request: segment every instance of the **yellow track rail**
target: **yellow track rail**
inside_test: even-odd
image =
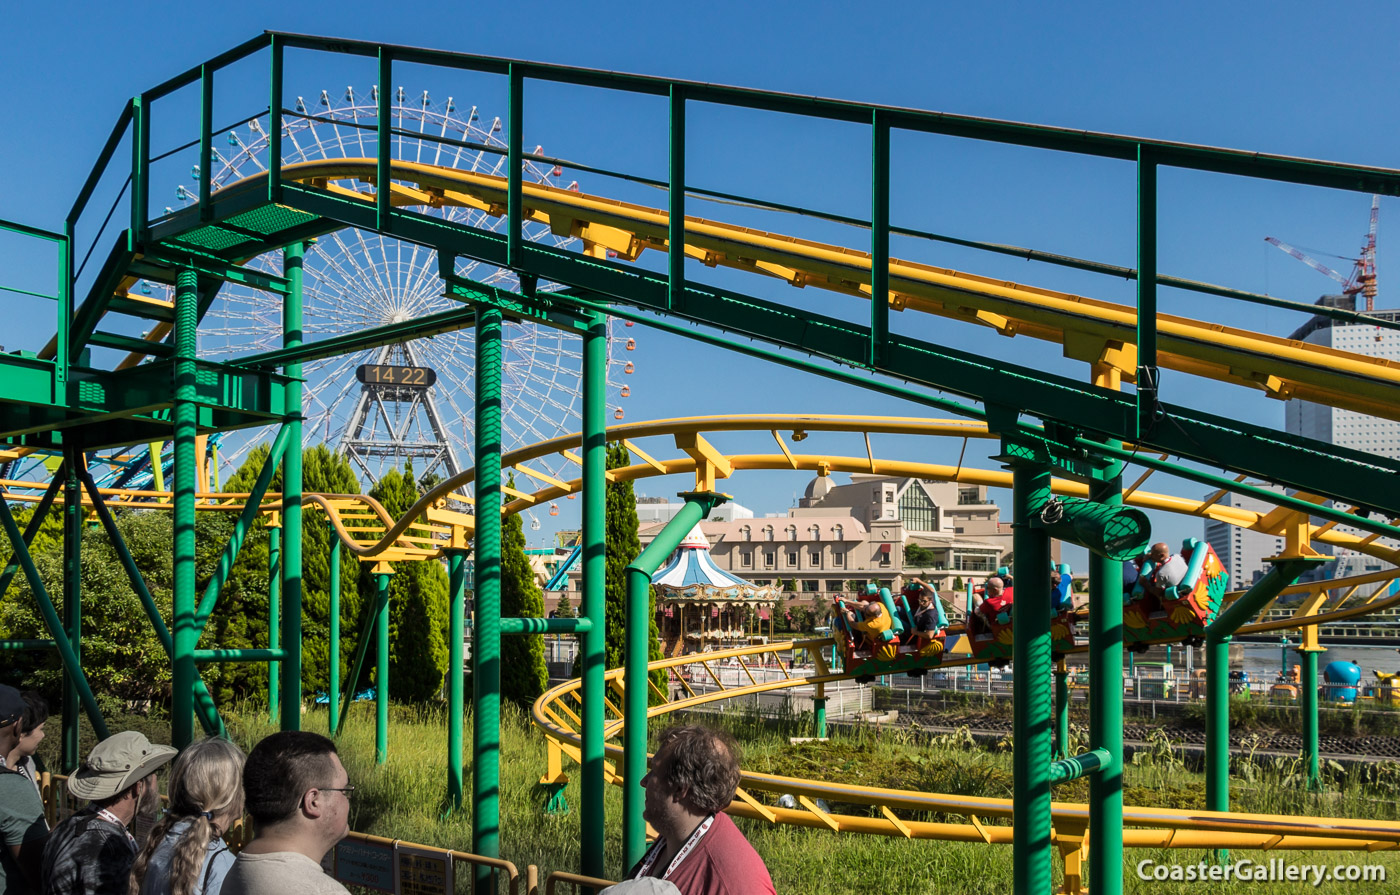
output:
[[[912,310],[991,327],[1008,336],[1023,335],[1060,344],[1066,356],[1098,367],[1112,383],[1134,380],[1136,369],[1136,310],[1129,306],[899,259],[890,259],[888,300],[893,310]],[[1158,314],[1158,363],[1165,368],[1260,390],[1277,399],[1296,398],[1400,420],[1400,363],[1179,316]],[[687,215],[685,253],[709,266],[722,266],[780,278],[797,287],[810,286],[869,299],[871,256],[862,251]],[[635,260],[644,249],[669,250],[667,211],[541,184],[522,184],[525,218],[548,226],[553,234],[581,238],[586,256],[605,258],[610,251],[623,260]],[[391,203],[400,207],[470,207],[492,216],[506,215],[506,178],[407,161],[392,161]],[[374,191],[356,191],[354,183],[375,183],[378,163],[370,157],[294,163],[283,167],[281,177],[373,204]],[[219,193],[258,188],[266,173],[224,187]],[[169,327],[157,326],[147,338],[164,339]],[[133,353],[120,366],[135,364],[143,355]]]

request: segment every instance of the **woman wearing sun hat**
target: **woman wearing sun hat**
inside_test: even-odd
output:
[[[138,814],[153,813],[160,801],[156,772],[175,757],[177,749],[152,743],[138,731],[124,731],[96,744],[85,763],[68,780],[68,789],[73,798],[89,800],[90,804],[54,829],[45,848],[43,864],[44,895],[126,895],[129,873],[137,852],[137,843],[127,828]]]

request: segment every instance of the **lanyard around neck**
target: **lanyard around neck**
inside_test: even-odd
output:
[[[137,844],[135,839],[126,826],[115,814],[104,808],[99,808],[96,812],[97,816],[118,827],[125,835],[132,847],[135,848]]]
[[[711,814],[694,830],[665,871],[661,878],[666,880],[684,860],[709,830],[715,819],[715,815]],[[647,877],[664,849],[666,839],[662,838],[657,840],[653,847],[644,858],[641,866],[635,878]]]

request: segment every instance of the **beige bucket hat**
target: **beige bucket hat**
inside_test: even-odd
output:
[[[68,780],[68,790],[72,796],[89,801],[98,801],[116,795],[170,762],[179,752],[170,746],[152,744],[141,732],[125,731],[116,734],[97,744],[91,751],[86,762]]]

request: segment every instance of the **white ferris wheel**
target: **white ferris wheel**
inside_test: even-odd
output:
[[[304,444],[324,443],[349,457],[362,480],[377,480],[383,471],[412,459],[416,476],[445,476],[470,466],[474,440],[474,337],[470,328],[304,364]],[[462,306],[446,296],[434,250],[371,232],[348,229],[328,234],[307,248],[304,263],[304,337],[306,342],[413,319]],[[583,342],[577,336],[530,323],[508,323],[503,331],[503,446],[506,451],[580,429]],[[393,158],[504,176],[506,161],[501,118],[490,119],[450,97],[441,103],[398,87],[391,99]],[[323,91],[309,102],[298,96],[295,115],[284,115],[283,163],[376,155],[377,87],[361,92],[348,86],[341,94]],[[200,356],[217,360],[281,347],[281,300],[267,293],[227,283],[209,309],[200,328]],[[248,121],[215,140],[212,185],[215,189],[267,170],[268,122],[266,116]],[[621,419],[634,363],[622,351],[636,342],[610,319],[608,356],[609,418]],[[505,220],[468,207],[423,208],[416,210],[481,229],[502,230]],[[456,272],[479,282],[515,289],[515,273],[460,258]],[[261,430],[225,442],[220,464],[231,473],[251,446],[269,437]],[[562,169],[526,160],[523,175],[528,181],[558,184]],[[547,226],[526,222],[523,238],[566,248],[573,240],[551,234]],[[433,371],[410,383],[371,381],[392,368]],[[281,255],[275,251],[248,264],[280,274]],[[553,455],[534,464],[569,479],[566,462]],[[194,201],[196,189],[179,184],[173,198],[184,205]],[[439,142],[434,138],[478,145],[479,149]],[[189,171],[197,185],[198,166]]]

